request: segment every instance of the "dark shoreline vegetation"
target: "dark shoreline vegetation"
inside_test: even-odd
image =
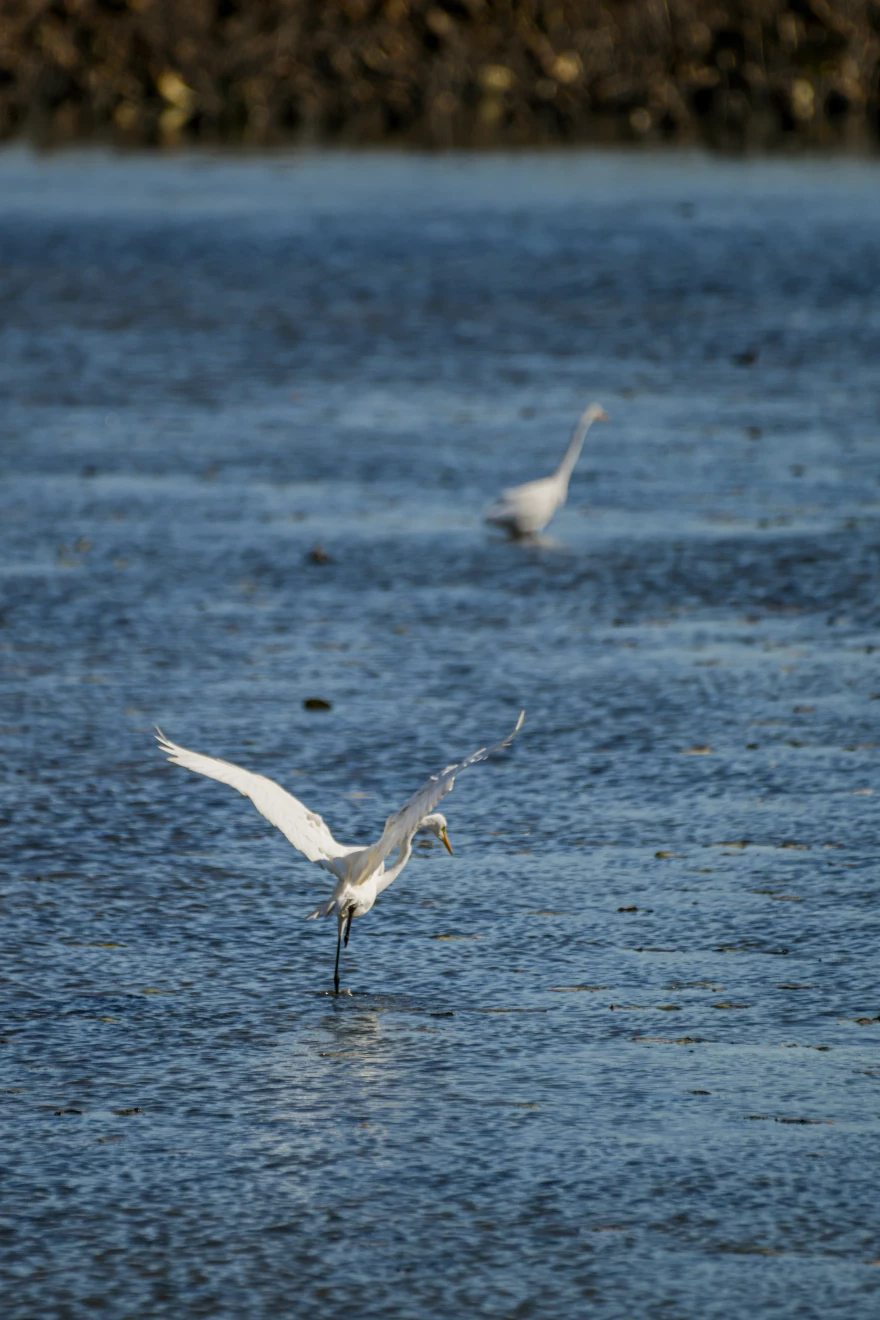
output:
[[[0,4],[0,140],[21,137],[46,146],[78,141],[154,144],[404,143],[434,148],[640,141],[699,143],[725,148],[873,144],[880,131],[880,0],[144,0],[3,0]]]

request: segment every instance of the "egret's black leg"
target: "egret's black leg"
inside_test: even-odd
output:
[[[348,916],[345,928],[344,941],[344,946],[347,948],[349,942],[353,913],[350,912]]]
[[[342,945],[342,937],[344,920],[341,915],[338,919],[338,930],[337,945],[334,976],[334,984],[335,994],[338,995],[340,984],[339,968],[340,958],[340,953]]]

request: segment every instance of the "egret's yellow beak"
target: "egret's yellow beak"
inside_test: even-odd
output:
[[[441,830],[441,834],[440,836],[446,848],[451,855],[453,854],[453,849],[451,844],[445,827]]]

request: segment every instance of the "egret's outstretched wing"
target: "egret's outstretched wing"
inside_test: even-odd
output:
[[[232,787],[251,800],[259,812],[282,832],[291,843],[311,861],[316,862],[333,859],[359,850],[358,846],[341,845],[335,839],[322,817],[312,811],[273,780],[226,761],[197,753],[174,744],[157,728],[157,739],[161,751],[167,754],[171,762]]]
[[[413,834],[421,821],[453,788],[456,775],[471,765],[487,759],[508,747],[523,725],[525,714],[523,710],[512,733],[499,743],[479,750],[460,762],[452,764],[426,782],[398,812],[388,818],[380,840],[356,858],[352,858],[352,869],[349,877],[350,883],[360,883],[375,871],[380,864],[407,838]]]

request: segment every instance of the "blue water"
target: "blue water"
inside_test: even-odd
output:
[[[33,156],[0,154],[0,622],[3,822],[0,1268],[8,1320],[497,1317],[706,1320],[876,1316],[880,1291],[877,751],[880,734],[879,168],[875,163],[724,162],[674,155],[167,157]],[[425,846],[351,936],[339,999],[331,995],[335,926],[302,920],[329,885],[235,792],[165,764],[151,742],[154,723],[178,742],[270,773],[323,815],[342,840],[367,843],[428,774],[510,730],[522,705],[528,722],[509,755],[466,772],[445,804],[456,856]],[[592,430],[565,508],[539,546],[509,545],[482,527],[481,512],[502,487],[555,467],[579,411],[595,397],[613,418]]]

